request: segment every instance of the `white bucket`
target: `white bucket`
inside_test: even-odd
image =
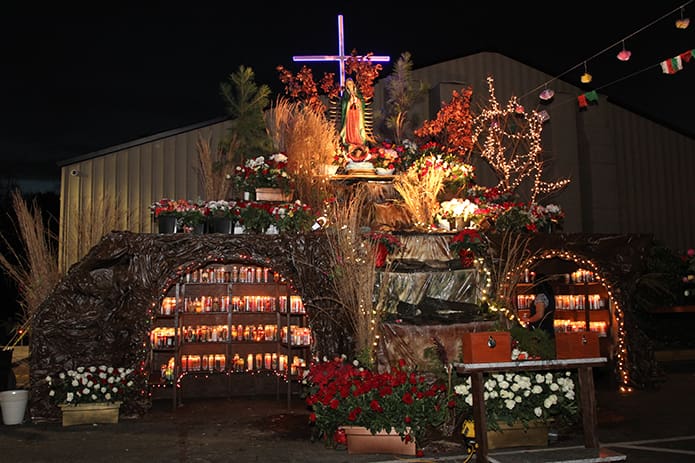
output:
[[[9,390],[0,392],[0,406],[2,409],[2,417],[5,425],[14,425],[23,423],[28,402],[29,394],[29,390]]]

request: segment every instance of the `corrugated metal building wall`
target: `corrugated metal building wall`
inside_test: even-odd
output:
[[[154,224],[149,207],[153,202],[165,197],[173,199],[199,199],[203,190],[198,173],[198,153],[196,147],[199,136],[210,140],[213,148],[223,139],[230,122],[226,120],[217,120],[155,135],[94,153],[71,160],[61,167],[61,191],[59,251],[59,263],[63,269],[67,269],[89,250],[94,243],[89,240],[90,227],[98,227],[105,224],[113,229],[124,230],[140,233],[152,233]]]
[[[545,109],[551,115],[543,130],[544,157],[549,161],[547,180],[568,176],[572,181],[569,186],[548,201],[561,205],[566,212],[565,231],[570,232],[603,233],[652,233],[656,239],[675,249],[683,249],[695,246],[695,202],[692,196],[692,183],[695,178],[695,139],[681,134],[607,101],[606,97],[599,95],[599,103],[580,110],[577,103],[577,96],[587,91],[556,79],[548,86],[555,91],[555,98],[548,104],[542,103],[538,96],[545,82],[551,81],[553,77],[502,55],[485,52],[413,70],[413,78],[428,83],[431,89],[429,97],[413,108],[412,117],[417,121],[434,118],[443,101],[450,101],[452,91],[470,85],[473,90],[473,109],[488,105],[489,98],[486,77],[493,76],[497,101],[504,106],[514,94],[526,109]],[[495,184],[497,180],[482,166],[476,165],[478,183],[485,185]],[[383,88],[377,84],[375,95],[376,104],[383,104]]]
[[[473,88],[473,110],[488,104],[487,76],[494,77],[497,102],[504,105],[514,94],[527,109],[546,109],[551,115],[543,130],[544,155],[548,161],[548,181],[569,176],[571,185],[547,201],[561,205],[566,213],[565,231],[570,232],[605,233],[650,233],[675,250],[695,246],[695,205],[691,193],[695,163],[695,139],[680,134],[611,103],[601,96],[598,103],[580,111],[576,97],[585,91],[557,79],[549,85],[556,93],[550,104],[541,104],[538,95],[544,83],[553,77],[497,53],[480,53],[414,70],[413,77],[429,84],[430,94],[412,109],[410,116],[417,127],[425,119],[434,118],[442,102],[451,99],[451,92],[468,85]],[[61,201],[60,256],[62,264],[71,264],[86,251],[85,244],[77,238],[78,222],[87,217],[101,217],[112,207],[118,211],[117,227],[135,232],[151,232],[153,225],[148,206],[161,197],[196,199],[200,191],[195,144],[199,133],[220,140],[229,122],[216,121],[158,135],[67,161],[62,167]],[[477,181],[486,186],[497,182],[483,166],[477,166]],[[374,105],[383,106],[383,84],[377,82]],[[81,175],[71,176],[71,170],[79,171]]]

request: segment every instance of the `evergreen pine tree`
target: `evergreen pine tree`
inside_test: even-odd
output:
[[[264,84],[259,86],[254,81],[255,75],[252,69],[241,65],[237,71],[229,76],[227,81],[220,84],[221,94],[226,104],[227,113],[234,119],[223,144],[226,149],[233,141],[237,149],[234,150],[235,163],[242,164],[245,159],[270,154],[273,148],[272,141],[266,127],[264,117],[264,110],[269,107],[271,90],[269,86]]]

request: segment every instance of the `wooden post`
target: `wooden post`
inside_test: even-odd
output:
[[[597,424],[596,407],[593,374],[591,366],[582,366],[578,368],[578,376],[580,392],[580,401],[582,413],[584,440],[584,444],[586,448],[599,448],[599,444],[597,432]]]

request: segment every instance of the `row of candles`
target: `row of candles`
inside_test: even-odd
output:
[[[269,313],[277,311],[278,301],[281,313],[287,313],[288,306],[290,313],[302,314],[306,313],[301,296],[296,295],[275,297],[273,296],[262,296],[223,296],[219,297],[207,296],[193,298],[183,297],[183,313],[203,313],[226,312],[251,312],[256,313],[260,312]],[[176,297],[165,297],[162,302],[160,309],[160,314],[168,316],[173,315],[176,310]]]
[[[586,331],[586,323],[583,321],[557,320],[554,320],[554,326],[555,332],[577,332]],[[589,331],[596,332],[601,336],[606,336],[608,331],[608,323],[604,321],[596,321],[594,322],[589,322]]]
[[[225,371],[229,370],[237,372],[260,370],[275,370],[283,372],[288,371],[288,366],[289,356],[284,354],[270,353],[250,353],[245,356],[235,353],[228,366],[226,354],[216,353],[218,354],[190,355],[181,355],[181,368],[182,372],[210,371]],[[298,370],[306,367],[306,361],[298,356],[293,356],[292,361],[289,365],[289,370],[291,375],[296,375]]]
[[[592,294],[588,295],[555,295],[555,305],[557,310],[584,310],[586,301],[588,301],[590,311],[591,310],[597,310],[605,308],[605,299],[602,299],[599,294]],[[527,309],[531,307],[536,296],[532,294],[525,294],[523,295],[517,295],[517,307],[520,309]]]
[[[278,326],[274,324],[244,325],[232,325],[231,332],[227,325],[199,325],[182,327],[182,342],[193,343],[243,341],[261,342],[278,340]],[[175,328],[170,327],[164,328],[160,327],[151,330],[151,345],[155,348],[161,349],[168,348],[174,348],[176,337]],[[307,346],[311,344],[311,328],[294,325],[289,325],[290,341],[292,346]],[[281,341],[287,344],[287,326],[282,328]]]
[[[252,266],[222,265],[195,270],[185,275],[185,283],[268,283],[281,281],[280,275],[267,267]]]
[[[593,271],[583,269],[579,269],[571,273],[564,274],[564,283],[568,284],[571,283],[579,283],[592,282],[596,281],[596,277]],[[531,283],[535,281],[536,273],[525,268],[523,278],[524,283]]]

